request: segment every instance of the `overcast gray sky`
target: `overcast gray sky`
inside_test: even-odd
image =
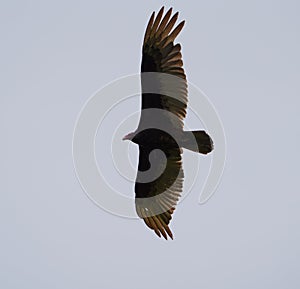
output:
[[[105,1],[2,1],[0,5],[0,73],[1,81],[0,116],[1,120],[0,165],[1,178],[0,211],[0,287],[9,289],[62,288],[67,289],[168,288],[242,289],[300,288],[299,266],[300,250],[299,172],[300,122],[300,66],[299,13],[300,5],[298,1],[230,1],[198,1],[196,5],[185,1]],[[186,19],[186,25],[178,39],[182,45],[184,65],[188,79],[203,90],[214,105],[222,120],[226,135],[227,147],[226,167],[220,184],[214,196],[204,205],[198,205],[197,201],[209,166],[209,158],[200,157],[200,175],[188,197],[178,206],[171,224],[175,237],[175,241],[167,241],[157,238],[141,221],[122,218],[109,214],[91,202],[81,188],[74,171],[72,156],[72,135],[77,116],[87,99],[98,89],[116,78],[140,71],[141,45],[146,24],[152,11],[157,10],[163,5],[180,12],[180,19]],[[113,183],[122,185],[125,195],[133,194],[132,183],[123,184],[114,174]],[[139,103],[132,101],[128,113],[139,108]],[[191,116],[185,124],[198,127]],[[101,149],[96,156],[101,160]]]

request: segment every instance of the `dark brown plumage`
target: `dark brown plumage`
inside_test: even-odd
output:
[[[139,145],[139,160],[137,177],[135,186],[136,200],[136,210],[139,217],[143,219],[148,227],[153,230],[160,237],[167,239],[168,236],[173,239],[169,224],[176,205],[181,194],[184,176],[181,156],[183,147],[190,150],[206,154],[212,150],[212,139],[203,131],[187,132],[183,130],[183,121],[186,115],[187,101],[187,87],[186,76],[184,71],[180,44],[174,44],[175,39],[184,26],[184,20],[175,26],[178,16],[178,12],[173,15],[171,7],[164,16],[164,7],[162,7],[155,18],[155,12],[153,12],[148,23],[145,34],[142,51],[141,77],[142,87],[142,110],[139,125],[136,131],[127,135],[124,139],[128,139]],[[175,82],[169,82],[159,75],[176,76]],[[166,90],[175,92],[176,98],[166,94]],[[151,77],[151,72],[162,73],[155,76],[149,80],[149,72]],[[156,93],[149,92],[149,88],[156,88]],[[163,124],[163,129],[158,128]]]

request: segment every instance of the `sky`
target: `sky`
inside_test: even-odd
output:
[[[0,193],[0,287],[9,289],[22,288],[106,289],[129,288],[203,288],[207,289],[248,288],[299,288],[300,248],[299,172],[300,120],[300,79],[299,1],[291,1],[189,1],[118,1],[13,1],[0,2],[0,78],[0,128],[1,132],[0,169],[1,176]],[[199,206],[198,199],[208,172],[211,156],[206,157],[184,152],[185,175],[193,173],[189,159],[199,158],[199,174],[189,194],[177,207],[171,225],[175,237],[173,241],[161,240],[138,219],[123,218],[107,212],[91,201],[82,188],[75,172],[72,155],[72,140],[76,120],[86,101],[97,91],[113,80],[139,72],[143,34],[152,11],[158,11],[162,5],[180,12],[179,19],[186,19],[186,25],[177,40],[181,43],[185,71],[188,79],[205,93],[215,108],[222,122],[226,138],[226,164],[219,186],[210,200]],[[126,196],[134,196],[133,183],[123,181],[122,176],[108,170],[105,177]],[[111,159],[102,147],[109,135],[97,135],[97,159],[104,168]],[[123,114],[137,112],[140,104],[137,96],[119,108]],[[186,125],[193,128],[202,127],[189,109]],[[136,158],[136,148],[129,146],[130,167],[134,165]],[[115,124],[111,121],[111,131],[115,131]]]

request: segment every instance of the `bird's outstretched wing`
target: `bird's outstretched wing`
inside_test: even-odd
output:
[[[143,219],[148,227],[154,230],[159,237],[163,236],[166,240],[168,235],[173,239],[172,233],[168,225],[171,219],[182,190],[183,178],[184,176],[181,164],[181,155],[182,151],[180,148],[162,149],[166,157],[165,169],[164,169],[162,174],[153,181],[143,183],[141,174],[145,172],[149,172],[150,168],[154,172],[161,171],[161,156],[158,151],[147,149],[140,146],[139,149],[139,170],[136,183],[135,182],[136,204],[136,210],[139,217]],[[151,164],[150,166],[149,157],[152,151],[151,160]]]
[[[178,17],[178,12],[171,17],[172,13],[172,8],[169,9],[163,18],[164,7],[162,7],[155,18],[155,12],[153,12],[147,26],[144,38],[142,53],[141,75],[142,93],[142,109],[157,108],[166,110],[171,112],[178,117],[178,125],[183,128],[183,120],[186,115],[187,99],[187,85],[185,73],[183,68],[183,64],[180,44],[173,45],[176,37],[180,32],[184,25],[184,21],[181,22],[174,28],[176,22]],[[149,86],[148,79],[146,72],[155,72],[180,77],[177,81],[174,76],[176,84],[177,85],[171,84],[167,81],[160,81],[159,73],[157,78],[152,78],[150,85],[155,87],[162,91],[173,91],[175,85],[176,87],[175,98],[161,93],[149,93]],[[141,117],[141,123],[145,117],[142,110]],[[169,85],[171,87],[164,87]]]
[[[157,123],[164,123],[165,127],[170,128],[183,129],[183,120],[186,114],[187,100],[187,90],[186,77],[184,72],[180,44],[174,45],[174,40],[184,26],[184,20],[174,28],[175,23],[178,17],[178,12],[171,17],[172,11],[171,7],[163,18],[164,8],[161,8],[156,17],[154,11],[147,26],[144,39],[141,70],[142,92],[142,111],[138,130],[142,130],[146,123],[151,123],[154,117],[151,109],[161,109],[162,111],[171,113],[174,117],[170,118],[167,114],[161,114],[161,118]],[[136,210],[139,217],[143,219],[148,227],[154,230],[159,237],[163,236],[166,240],[168,235],[173,238],[172,233],[168,225],[171,219],[176,205],[182,191],[183,175],[183,171],[181,161],[181,148],[174,146],[161,145],[157,144],[152,147],[139,145],[139,161],[137,178],[135,186],[136,200]],[[149,92],[149,82],[146,72],[157,72],[162,73],[157,77],[152,78],[150,82],[150,88],[156,87],[156,93]],[[145,172],[151,175],[151,171],[156,172],[164,171],[152,181],[142,180]],[[171,87],[167,87],[170,83],[161,78],[160,75],[168,75],[177,76],[175,83],[171,84]],[[165,91],[174,91],[175,87],[175,98],[166,94]],[[158,150],[162,151],[165,156],[165,162],[162,162],[161,155]],[[152,140],[149,139],[150,144]]]

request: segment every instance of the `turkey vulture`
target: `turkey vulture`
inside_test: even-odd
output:
[[[173,238],[169,225],[171,219],[182,190],[184,176],[182,166],[181,156],[183,148],[204,154],[211,152],[213,148],[213,141],[205,131],[183,131],[183,120],[186,116],[187,100],[187,83],[182,60],[181,48],[180,44],[174,44],[174,40],[184,26],[184,20],[173,29],[178,17],[178,12],[173,15],[171,7],[164,16],[164,7],[162,7],[155,18],[155,11],[151,16],[146,29],[142,50],[141,76],[142,92],[141,113],[140,120],[137,130],[125,136],[123,140],[129,140],[139,145],[139,156],[138,171],[135,186],[135,205],[138,216],[143,219],[147,226],[151,229],[160,237]]]

